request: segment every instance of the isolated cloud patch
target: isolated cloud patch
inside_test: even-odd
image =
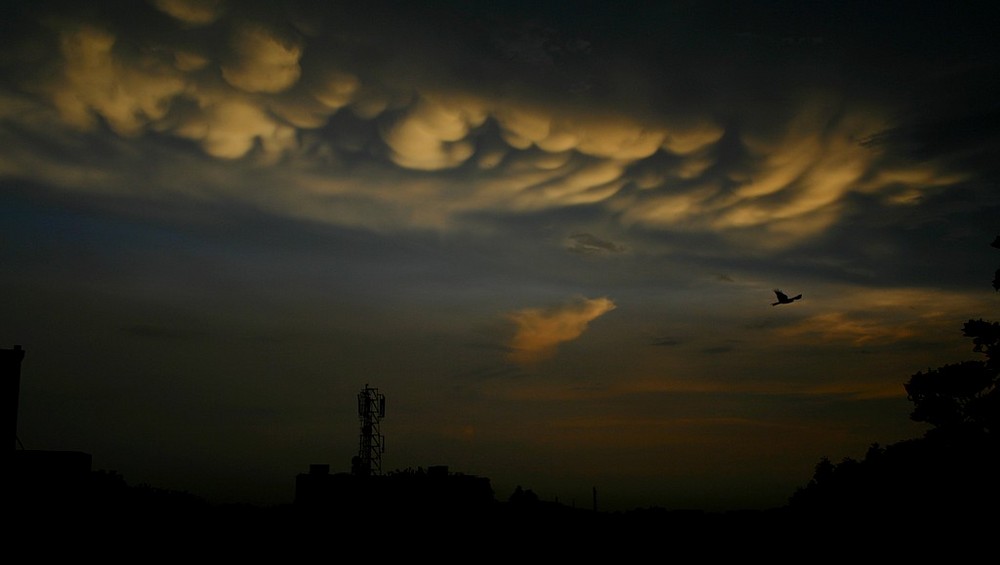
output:
[[[516,324],[516,331],[510,343],[509,360],[519,365],[528,365],[549,358],[555,354],[559,345],[577,339],[586,330],[590,322],[616,307],[613,301],[605,297],[592,299],[580,298],[568,304],[547,309],[529,308],[510,313],[507,317]]]
[[[570,236],[566,246],[570,252],[586,255],[599,255],[606,254],[621,253],[625,251],[624,247],[613,242],[604,240],[589,233],[577,233]]]

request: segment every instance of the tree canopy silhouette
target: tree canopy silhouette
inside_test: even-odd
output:
[[[909,400],[915,404],[911,417],[914,421],[928,423],[941,433],[995,434],[998,430],[998,413],[1000,409],[1000,392],[997,387],[1000,382],[1000,359],[996,356],[1000,348],[1000,323],[980,320],[968,320],[963,327],[963,335],[973,338],[974,351],[985,353],[986,360],[969,360],[914,374],[904,386]]]
[[[1000,501],[1000,492],[996,487],[996,477],[1000,475],[1000,334],[1000,323],[979,319],[970,319],[963,325],[963,335],[972,339],[974,352],[983,354],[983,358],[950,364],[913,374],[904,385],[908,399],[914,404],[910,419],[933,426],[922,437],[898,442],[884,448],[874,443],[860,462],[847,457],[837,465],[824,457],[816,467],[812,480],[789,498],[789,507],[819,515],[878,523],[886,518],[903,519],[919,515],[938,520],[936,534],[966,535],[989,524],[980,517],[994,512]],[[1000,236],[992,245],[1000,248]]]
[[[1000,421],[1000,342],[1000,323],[978,319],[969,320],[963,325],[963,335],[973,340],[973,351],[984,354],[985,359],[965,361],[914,374],[904,386],[910,401],[914,403],[911,419],[934,426],[933,433],[950,435],[957,434],[991,435],[995,439]],[[1000,236],[991,245],[1000,249]],[[998,282],[994,279],[994,288],[998,288]]]

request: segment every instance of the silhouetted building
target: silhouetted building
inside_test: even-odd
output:
[[[366,514],[400,513],[410,515],[438,515],[448,513],[487,510],[496,502],[489,478],[450,472],[447,466],[433,466],[425,469],[397,471],[381,475],[359,475],[348,473],[329,473],[329,465],[310,465],[309,473],[299,474],[296,478],[295,504],[301,508],[318,509],[335,513]]]
[[[17,504],[44,506],[53,504],[66,505],[82,501],[91,492],[92,458],[90,454],[77,451],[24,450],[18,435],[20,381],[21,377],[21,366],[25,353],[19,344],[12,349],[0,349],[0,376],[4,381],[9,398],[6,402],[11,412],[10,421],[14,428],[15,444],[9,467],[10,500]]]
[[[300,508],[330,514],[372,517],[390,515],[423,516],[488,509],[495,501],[489,478],[449,473],[447,466],[434,466],[424,469],[398,471],[382,474],[381,457],[385,448],[384,437],[380,431],[380,421],[385,415],[385,396],[366,384],[357,397],[359,418],[361,423],[359,453],[352,458],[350,473],[331,473],[329,464],[311,464],[308,473],[296,475],[294,506]]]

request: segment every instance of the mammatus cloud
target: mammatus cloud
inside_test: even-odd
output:
[[[160,10],[189,25],[196,26],[210,24],[220,17],[223,9],[223,0],[155,0],[154,5]]]
[[[62,75],[46,81],[40,89],[45,90],[62,117],[69,125],[88,130],[96,125],[98,117],[102,118],[113,131],[122,136],[134,136],[142,133],[150,122],[164,118],[169,110],[171,101],[185,89],[184,81],[174,70],[155,57],[141,57],[134,62],[115,55],[116,36],[107,31],[87,24],[64,30],[60,38],[59,51],[63,60]]]
[[[560,344],[577,339],[587,328],[590,322],[616,307],[613,301],[605,297],[592,299],[580,298],[571,303],[548,309],[529,308],[511,313],[507,317],[516,324],[516,331],[510,343],[509,360],[518,365],[529,365],[553,356]]]
[[[544,95],[506,96],[505,91],[432,73],[433,81],[416,72],[399,73],[390,63],[396,37],[363,40],[333,26],[306,32],[292,23],[224,10],[222,2],[154,1],[164,25],[159,35],[134,34],[112,22],[80,23],[68,17],[49,21],[53,66],[38,67],[35,77],[21,77],[70,126],[94,131],[102,124],[119,136],[139,140],[149,134],[187,139],[219,162],[205,161],[206,178],[228,176],[227,162],[241,160],[272,167],[272,175],[283,180],[267,198],[289,212],[316,218],[349,218],[372,227],[447,229],[461,217],[481,212],[531,213],[584,206],[605,212],[625,229],[719,234],[748,247],[779,249],[818,235],[842,220],[853,195],[863,195],[887,207],[912,206],[926,192],[966,180],[940,163],[889,161],[882,147],[862,142],[891,127],[891,107],[858,97],[848,100],[818,89],[789,93],[787,109],[762,124],[751,121],[730,127],[709,99],[683,114],[667,106],[654,113],[623,105],[617,100],[581,100],[571,105]],[[577,240],[573,250],[615,252],[600,242]],[[383,189],[357,173],[363,167],[392,189]],[[315,188],[317,177],[338,188],[333,196]],[[417,42],[400,48],[418,53],[427,47]],[[229,198],[250,199],[251,191],[233,192]],[[363,215],[344,207],[364,202]],[[371,132],[359,137],[350,128]],[[208,32],[219,40],[203,41]]]
[[[299,79],[301,72],[299,61],[303,50],[294,41],[277,37],[263,26],[245,26],[236,30],[232,39],[232,48],[235,56],[232,62],[222,66],[222,74],[227,82],[238,89],[252,93],[256,92],[275,93],[288,89]]]
[[[403,167],[419,170],[434,170],[452,168],[462,164],[474,154],[474,146],[467,138],[470,130],[482,124],[486,118],[484,112],[470,104],[461,105],[441,103],[424,98],[411,108],[407,115],[385,133],[384,140],[392,150],[393,161]]]

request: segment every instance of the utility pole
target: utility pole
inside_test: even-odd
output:
[[[0,349],[0,374],[5,382],[8,406],[10,411],[9,422],[13,427],[15,435],[15,451],[20,443],[17,435],[18,423],[21,366],[25,353],[20,345],[15,345],[13,349]]]

